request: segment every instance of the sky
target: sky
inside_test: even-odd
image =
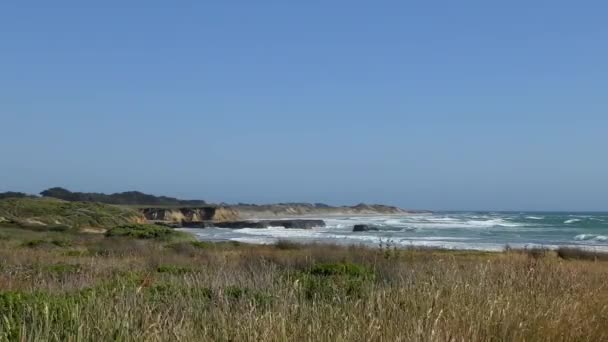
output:
[[[608,4],[604,1],[227,1],[114,1],[53,1],[1,1],[0,11],[0,189],[36,193],[56,185],[75,191],[116,192],[130,190],[217,202],[323,202],[331,204],[384,203],[415,209],[481,210],[608,210]]]

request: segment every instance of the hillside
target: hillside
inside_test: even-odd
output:
[[[266,204],[261,205],[240,203],[235,205],[223,203],[217,205],[201,200],[185,200],[163,196],[158,196],[132,191],[111,194],[95,193],[73,192],[63,188],[55,187],[41,192],[42,197],[55,198],[72,202],[95,202],[125,206],[137,208],[151,220],[188,221],[213,220],[222,221],[243,218],[271,218],[309,216],[385,215],[407,214],[409,211],[397,207],[377,204],[372,205],[360,204],[353,206],[332,206],[321,203],[288,203]],[[167,219],[159,219],[154,216],[167,217]]]
[[[0,223],[9,223],[18,225],[24,227],[40,227],[51,226],[75,228],[81,228],[92,227],[99,228],[110,227],[123,224],[141,222],[146,221],[138,211],[100,203],[70,202],[56,199],[44,198],[10,198],[0,200]]]

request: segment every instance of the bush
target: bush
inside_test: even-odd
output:
[[[157,268],[157,272],[160,273],[165,273],[177,275],[193,272],[192,268],[182,266],[172,265],[162,265]]]
[[[283,250],[287,250],[300,249],[303,247],[302,244],[297,243],[286,240],[280,240],[276,242],[274,246],[278,249]]]
[[[79,273],[82,269],[81,265],[69,264],[60,263],[58,264],[45,265],[45,266],[40,268],[40,271],[58,276],[71,273]]]
[[[244,300],[256,306],[260,306],[264,307],[269,305],[272,303],[273,297],[268,293],[244,287],[234,286],[228,286],[223,291],[225,298],[229,300],[236,301]]]
[[[310,270],[309,273],[313,275],[324,276],[332,276],[339,275],[353,277],[370,277],[373,273],[362,265],[352,263],[348,263],[323,263],[314,265]]]
[[[318,299],[324,299],[333,300],[343,298],[363,298],[366,294],[366,288],[370,285],[374,275],[372,271],[361,265],[344,262],[342,263],[323,263],[315,265],[299,277],[299,281],[302,285],[303,292],[306,298],[311,300]]]
[[[53,240],[35,239],[36,240],[31,240],[23,242],[21,246],[30,248],[45,247],[69,247],[73,244],[69,241],[65,240],[56,240],[58,239]]]
[[[568,247],[559,247],[556,252],[559,257],[566,260],[570,259],[585,260],[608,260],[608,253],[602,252],[597,252],[580,249],[576,248]]]
[[[127,225],[123,225],[110,229],[105,233],[106,237],[127,237],[141,239],[153,239],[166,240],[180,238],[186,239],[191,236],[185,233],[176,231],[170,228],[151,224],[131,224]]]

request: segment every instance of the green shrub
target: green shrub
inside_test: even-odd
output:
[[[280,240],[276,242],[274,246],[278,249],[283,250],[288,250],[299,249],[303,248],[303,245],[298,243],[293,242],[286,240]]]
[[[127,225],[123,225],[112,228],[105,233],[106,237],[127,237],[141,239],[152,239],[165,240],[184,239],[188,239],[190,235],[182,232],[176,231],[170,228],[151,224],[131,224]]]
[[[48,326],[57,326],[62,327],[55,332],[55,336],[57,340],[69,340],[71,336],[75,336],[78,332],[81,322],[78,316],[74,315],[73,308],[82,306],[92,299],[92,292],[84,290],[72,293],[53,294],[41,292],[26,293],[14,292],[0,292],[0,308],[2,320],[0,324],[0,341],[9,341],[26,340],[22,334],[22,329],[31,325],[43,316],[47,321]]]
[[[370,277],[373,273],[369,270],[363,266],[356,264],[343,262],[345,263],[325,263],[317,264],[312,267],[309,272],[311,275],[324,276],[332,276],[339,275],[353,277]]]
[[[22,243],[21,246],[30,248],[45,247],[69,247],[73,245],[70,241],[66,240],[55,239],[51,240],[37,239],[33,239],[35,240],[29,240]]]
[[[160,273],[165,273],[177,275],[193,272],[193,269],[192,269],[188,267],[175,265],[162,265],[157,268],[157,272]]]
[[[156,283],[146,289],[144,293],[145,295],[150,301],[158,303],[169,304],[175,301],[178,297],[190,299],[193,301],[201,300],[208,301],[213,298],[213,292],[211,289],[204,287],[188,287],[182,284],[168,283]]]
[[[265,292],[244,287],[235,286],[233,285],[225,288],[223,292],[225,297],[229,300],[236,301],[247,301],[256,306],[267,306],[271,304],[273,297],[269,294]]]
[[[88,256],[92,254],[89,251],[85,250],[68,250],[63,253],[64,256],[71,257],[79,257]]]
[[[374,277],[374,273],[364,266],[352,263],[324,263],[313,265],[308,271],[304,272],[300,275],[298,280],[302,287],[304,297],[311,300],[318,299],[322,299],[329,300],[343,298],[359,298],[363,297],[367,294],[366,289],[371,285],[371,281]]]
[[[207,249],[213,247],[214,247],[215,244],[211,242],[207,241],[193,241],[189,243],[193,246],[193,247],[201,249]]]
[[[46,265],[39,269],[43,272],[48,273],[58,276],[59,276],[70,273],[77,273],[81,271],[82,269],[80,265],[70,264],[63,264],[58,264]]]

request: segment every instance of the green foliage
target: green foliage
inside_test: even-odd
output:
[[[204,241],[183,241],[179,242],[168,243],[165,247],[179,254],[188,256],[193,257],[205,250],[231,249],[240,246],[239,242],[229,241],[214,242]],[[189,237],[189,239],[193,239],[193,237]]]
[[[42,198],[11,198],[0,200],[0,217],[4,217],[20,227],[37,230],[65,231],[72,227],[74,228],[87,227],[100,227],[105,228],[132,222],[139,218],[140,214],[134,210],[98,203],[68,202],[54,199]]]
[[[198,302],[208,302],[213,299],[214,292],[210,288],[204,287],[190,287],[177,283],[156,283],[145,289],[144,294],[146,299],[153,303],[164,304],[169,304],[173,302],[178,298],[187,298],[190,300],[195,300]]]
[[[69,247],[73,245],[70,241],[66,240],[55,239],[51,240],[40,239],[36,239],[34,240],[30,240],[26,241],[21,244],[22,247],[34,248],[41,247]]]
[[[226,299],[234,301],[247,301],[254,305],[259,306],[267,306],[272,303],[273,297],[269,294],[265,292],[244,287],[235,286],[229,286],[224,289],[223,292]]]
[[[10,191],[8,192],[4,192],[0,193],[0,201],[1,199],[14,198],[32,198],[36,197],[34,196],[19,192],[14,192]]]
[[[44,328],[49,329],[53,326],[61,326],[61,330],[55,332],[56,340],[67,340],[67,336],[73,336],[77,335],[80,322],[79,318],[72,309],[86,304],[91,299],[91,292],[87,291],[79,291],[72,293],[54,294],[43,292],[26,293],[14,292],[0,292],[0,309],[2,320],[0,332],[0,340],[4,341],[7,340],[12,341],[23,340],[21,328],[26,324],[31,325],[36,323],[36,318],[42,319],[39,324]]]
[[[90,254],[90,252],[86,250],[68,250],[63,253],[64,256],[71,257],[78,257],[89,256]]]
[[[105,233],[106,237],[127,237],[141,239],[175,240],[187,239],[191,238],[191,235],[165,227],[151,224],[128,224],[115,227],[110,229]]]
[[[179,275],[189,273],[194,271],[192,268],[183,266],[175,265],[162,265],[157,268],[157,272],[160,273],[166,273],[175,275]]]
[[[58,187],[54,187],[41,192],[40,194],[45,197],[50,197],[72,202],[76,201],[85,202],[96,202],[108,204],[125,205],[170,205],[199,206],[206,205],[206,202],[202,200],[180,200],[175,198],[163,196],[156,196],[134,191],[110,194],[96,193],[92,193],[72,192],[66,189]]]
[[[365,267],[361,265],[345,262],[340,263],[324,263],[316,264],[310,269],[309,274],[313,275],[322,276],[337,276],[360,277],[365,278],[370,277],[374,274]]]
[[[286,240],[280,240],[276,242],[274,246],[278,249],[283,250],[287,250],[300,249],[302,248],[302,244],[297,243]]]
[[[71,273],[77,273],[81,271],[82,267],[80,265],[60,263],[58,264],[45,265],[39,269],[41,270],[39,271],[46,273],[52,274],[58,276]]]
[[[206,249],[214,247],[215,245],[214,243],[206,241],[193,241],[189,244],[196,248],[202,249]]]
[[[324,263],[313,265],[307,272],[303,272],[298,278],[298,281],[301,285],[305,298],[312,300],[338,300],[342,298],[359,298],[363,297],[367,294],[367,290],[371,285],[371,281],[374,277],[374,273],[362,265],[351,263],[344,262],[340,263]]]

